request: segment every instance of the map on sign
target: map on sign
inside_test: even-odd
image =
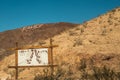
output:
[[[18,50],[18,66],[30,66],[43,65],[48,65],[48,49],[46,48],[42,48],[38,49],[28,49],[22,50]]]

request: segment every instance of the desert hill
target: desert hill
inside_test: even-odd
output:
[[[1,42],[0,49],[0,59],[2,59],[5,55],[9,55],[11,52],[10,53],[5,50],[5,49],[9,49],[10,48],[15,47],[15,43],[18,42],[19,46],[22,46],[30,44],[37,42],[39,41],[37,40],[41,40],[40,43],[40,44],[44,44],[44,42],[42,42],[42,41],[47,39],[56,35],[58,35],[64,31],[68,30],[68,29],[76,27],[78,24],[74,24],[70,23],[61,22],[59,23],[55,23],[43,24],[39,24],[28,26],[21,28],[13,30],[11,30],[3,32],[0,33],[0,44]]]
[[[23,44],[26,45],[30,45],[30,43],[33,45],[40,45],[40,42],[46,43],[42,45],[48,45],[49,43],[49,39],[50,37],[53,38],[54,42],[52,43],[59,45],[59,47],[54,49],[54,63],[59,65],[60,69],[59,74],[57,73],[55,73],[59,75],[65,74],[61,77],[59,77],[59,80],[71,79],[72,80],[77,80],[81,79],[82,75],[81,68],[85,68],[85,69],[84,73],[86,71],[92,75],[91,66],[98,66],[96,67],[106,66],[111,69],[118,73],[120,72],[120,48],[120,8],[117,8],[110,11],[108,13],[104,14],[82,24],[76,25],[77,24],[69,25],[67,23],[68,27],[64,29],[64,26],[59,24],[58,26],[63,28],[62,29],[64,30],[58,29],[57,28],[59,27],[55,27],[54,29],[58,31],[53,35],[52,33],[53,31],[49,33],[50,35],[46,34],[46,35],[41,42],[41,38],[28,38],[31,36],[26,37],[25,40],[29,40],[34,39],[33,42],[30,42],[29,44]],[[14,65],[14,60],[10,60],[14,58],[14,54],[11,54],[13,55],[7,56],[1,60],[0,65],[0,70],[2,74],[3,72],[7,74],[13,75],[14,71],[12,70],[8,70],[7,65]],[[21,80],[33,80],[34,77],[36,73],[40,73],[42,75],[38,69],[33,69],[29,70],[27,69],[23,69],[25,70],[21,70],[19,75]],[[24,33],[29,32],[29,29],[30,28],[25,27],[27,28],[19,29]],[[81,59],[83,60],[85,59],[86,64],[87,62],[87,66],[81,67],[82,66],[80,65],[85,63],[80,63]],[[38,32],[36,27],[36,31],[32,33],[36,34],[37,31],[40,35],[39,31],[41,31],[42,26],[39,30]],[[52,28],[48,28],[48,31],[53,30]],[[56,34],[59,30],[61,30],[57,35]],[[3,48],[7,46],[1,46]],[[92,58],[92,63],[90,63],[90,62]],[[69,28],[69,27],[71,25],[71,28]],[[32,32],[33,29],[30,30]],[[96,79],[92,79],[90,80],[94,80]],[[1,36],[3,33],[0,34]],[[31,33],[30,33],[31,35],[33,34]],[[5,50],[1,51],[4,52],[4,51]],[[47,39],[46,37],[47,35]]]
[[[19,42],[20,45],[24,45],[25,43],[25,45],[30,44],[35,42],[39,39],[44,40],[59,34],[66,30],[67,30],[74,27],[78,25],[79,24],[74,24],[70,23],[60,22],[61,23],[57,23],[41,24],[37,24],[29,26],[28,26],[21,28],[13,30],[11,30],[3,32],[0,33],[0,44],[1,42],[0,48],[7,48],[14,47],[14,43],[17,42]]]

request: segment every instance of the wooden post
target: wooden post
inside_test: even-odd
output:
[[[53,41],[50,37],[50,44],[51,48],[50,46],[51,50],[51,75],[53,76],[54,69],[53,66],[53,48],[52,44],[53,46],[52,41]]]
[[[16,50],[15,57],[15,67],[16,71],[15,80],[18,80],[18,50]],[[16,42],[16,48],[18,48],[18,42]]]

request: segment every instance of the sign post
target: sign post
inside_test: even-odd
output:
[[[15,79],[18,80],[18,51],[16,51],[15,56],[15,63],[16,75]],[[16,48],[18,48],[18,43],[16,41]]]
[[[8,66],[8,68],[15,68],[16,72],[15,76],[15,80],[18,80],[18,68],[25,68],[32,67],[30,68],[39,67],[51,67],[51,76],[53,76],[54,68],[54,67],[58,65],[54,65],[53,62],[53,49],[54,47],[58,47],[58,45],[54,45],[52,44],[53,40],[51,38],[50,40],[50,45],[48,46],[38,46],[24,47],[20,48],[18,47],[18,43],[16,43],[16,48],[12,48],[12,50],[16,50],[15,57],[15,66]]]
[[[53,43],[52,45],[53,40],[51,39],[50,38],[50,42],[51,48],[50,46],[51,50],[51,74],[53,77],[53,70],[54,72],[53,63],[53,46],[52,48]]]

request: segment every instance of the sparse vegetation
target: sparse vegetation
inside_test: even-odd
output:
[[[59,67],[58,66],[57,70],[54,75],[52,75],[50,74],[50,70],[46,69],[43,70],[44,75],[40,75],[40,74],[35,75],[34,80],[60,80],[62,79],[58,79],[66,74],[63,74],[66,72],[62,72],[64,71]]]
[[[89,65],[87,64],[87,60],[83,59],[82,59],[80,63],[80,71],[82,71],[82,72],[81,76],[82,80],[119,80],[120,78],[120,72],[117,72],[113,70],[108,67],[107,67],[104,65],[99,67],[95,66],[94,67],[94,63],[91,58],[90,61],[91,59],[91,64]],[[87,72],[88,68],[90,68],[91,72],[92,73]]]
[[[80,30],[79,26],[78,28],[77,26],[76,30]]]
[[[88,59],[84,58],[83,57],[80,61],[80,63],[78,67],[79,68],[77,68],[80,73],[79,72],[80,77],[76,79],[76,78],[77,77],[70,77],[75,74],[72,69],[73,68],[72,66],[68,66],[68,71],[66,72],[67,71],[61,68],[62,65],[58,67],[53,76],[50,75],[48,71],[47,72],[43,71],[44,73],[44,75],[43,76],[37,75],[35,76],[34,80],[77,80],[77,79],[80,80],[119,80],[120,78],[120,72],[116,72],[116,71],[104,65],[100,66],[99,67],[95,65],[94,60],[92,58],[92,57]]]
[[[8,52],[4,49],[10,47],[14,47],[13,40],[17,40],[20,42],[20,46],[25,45],[41,45],[41,46],[45,45],[49,45],[48,39],[53,37],[55,45],[58,45],[57,49],[54,49],[53,52],[55,52],[54,57],[54,63],[56,63],[60,65],[58,67],[54,68],[54,72],[52,76],[50,73],[50,69],[39,68],[33,69],[25,69],[25,70],[21,68],[19,70],[19,80],[119,80],[120,78],[120,63],[119,65],[120,57],[120,43],[119,45],[120,40],[119,36],[120,32],[119,23],[120,25],[120,15],[118,15],[118,9],[100,16],[100,18],[96,18],[92,20],[79,25],[75,25],[63,23],[53,24],[46,24],[42,25],[42,27],[39,26],[35,29],[28,32],[19,32],[19,30],[11,32],[8,31],[0,34],[1,40],[0,54],[1,60],[0,64],[1,70],[0,74],[4,72],[6,76],[11,75],[12,79],[13,80],[14,80],[15,74],[15,70],[8,70],[8,68],[6,68],[6,65],[11,64],[9,65],[14,65],[14,56],[13,52]],[[8,56],[5,54],[9,54],[10,53],[13,55]],[[24,38],[18,36],[22,34]],[[25,42],[21,42],[21,40],[25,40]],[[16,34],[16,32],[18,32],[21,34]],[[12,58],[12,62],[10,62],[11,60]],[[59,58],[58,56],[59,53]],[[5,55],[4,57],[2,56]],[[1,74],[0,77],[1,79]]]
[[[84,32],[84,28],[81,28],[80,31],[80,33],[83,33]]]
[[[110,29],[110,31],[113,31],[113,29]]]
[[[106,28],[105,26],[102,30],[102,31],[101,35],[105,36],[107,32],[106,29]]]
[[[115,22],[114,26],[118,26],[120,24],[116,23]]]
[[[82,45],[82,40],[80,39],[76,39],[74,40],[75,42],[73,45],[73,47]]]
[[[76,36],[74,35],[78,34],[73,31],[69,31],[69,35],[72,36]]]
[[[112,12],[116,12],[115,8],[113,11],[112,9]]]
[[[113,21],[112,23],[111,19],[108,20],[109,25],[113,25]]]
[[[87,28],[88,27],[87,24],[89,23],[85,22],[83,25],[83,28]]]

